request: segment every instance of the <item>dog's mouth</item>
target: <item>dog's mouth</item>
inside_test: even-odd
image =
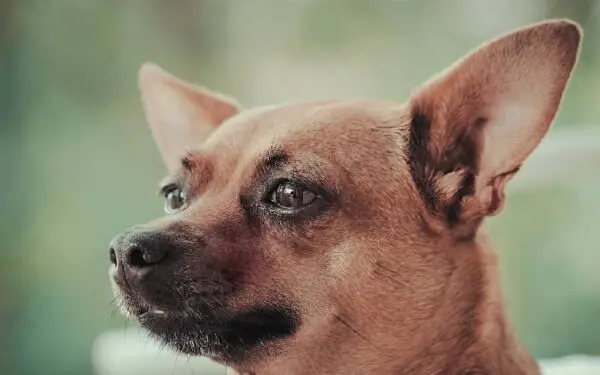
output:
[[[167,345],[184,354],[206,356],[218,361],[232,363],[245,361],[249,352],[256,347],[266,347],[264,344],[292,336],[300,325],[298,314],[291,309],[283,307],[257,307],[238,313],[229,313],[207,309],[201,312],[176,312],[145,306],[132,307],[131,312],[140,325],[152,335]]]

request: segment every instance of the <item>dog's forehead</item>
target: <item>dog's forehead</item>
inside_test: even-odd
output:
[[[337,145],[342,145],[345,141],[354,142],[363,135],[367,138],[372,138],[372,129],[397,126],[402,126],[403,121],[404,105],[394,102],[371,100],[355,101],[332,101],[306,102],[273,106],[258,107],[244,111],[223,123],[211,136],[205,144],[205,149],[210,150],[227,149],[229,153],[239,149],[246,152],[258,153],[274,148],[293,148],[309,143],[314,147],[335,139]]]

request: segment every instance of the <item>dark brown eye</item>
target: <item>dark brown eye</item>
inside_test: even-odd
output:
[[[270,199],[271,203],[281,208],[293,210],[300,209],[309,205],[317,198],[317,194],[305,187],[299,184],[290,182],[285,182],[278,185],[272,193]]]
[[[166,213],[169,214],[179,211],[183,209],[187,203],[187,196],[181,188],[177,187],[173,187],[165,191],[165,203],[164,208]]]

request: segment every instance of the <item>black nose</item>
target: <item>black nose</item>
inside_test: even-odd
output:
[[[127,274],[150,268],[158,265],[166,259],[171,248],[172,248],[161,234],[156,232],[129,232],[116,237],[112,242],[109,251],[109,258],[112,264],[120,268]]]

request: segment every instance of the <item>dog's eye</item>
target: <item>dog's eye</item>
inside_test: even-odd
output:
[[[317,198],[317,194],[305,187],[299,184],[290,182],[286,182],[278,185],[273,191],[270,198],[271,203],[281,208],[294,210],[308,206]]]
[[[176,186],[172,186],[164,191],[165,201],[164,208],[166,213],[170,214],[179,211],[183,209],[187,203],[187,195],[184,190]]]

